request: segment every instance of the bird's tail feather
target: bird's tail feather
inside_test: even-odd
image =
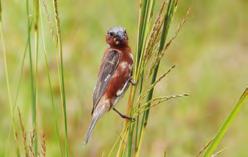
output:
[[[107,109],[105,105],[101,105],[101,107],[97,107],[94,111],[92,115],[92,119],[88,129],[86,135],[84,139],[84,144],[87,144],[92,134],[92,133],[97,121],[100,119],[98,118],[101,118],[103,114],[107,111]]]
[[[92,134],[92,133],[97,121],[100,117],[101,116],[93,116],[90,124],[85,137],[84,140],[84,144],[87,144]]]

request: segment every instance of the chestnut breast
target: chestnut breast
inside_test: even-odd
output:
[[[123,93],[124,95],[125,89],[123,89],[128,87],[128,83],[130,79],[132,71],[133,59],[130,49],[127,49],[123,50],[118,50],[118,51],[120,54],[120,58],[118,66],[111,79],[104,95],[106,94],[106,98],[107,97],[113,100],[112,102],[114,102],[114,98],[115,100],[118,94],[119,96],[118,92],[124,92],[120,94],[122,95]]]

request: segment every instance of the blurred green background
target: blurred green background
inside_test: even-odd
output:
[[[155,95],[168,95],[188,92],[191,96],[164,103],[152,109],[151,114],[142,147],[141,156],[148,157],[160,157],[167,151],[167,156],[178,157],[188,157],[195,156],[200,150],[215,134],[218,128],[228,114],[248,83],[248,6],[248,0],[190,0],[186,1],[180,1],[177,9],[170,32],[170,38],[174,33],[178,25],[190,6],[191,13],[186,23],[173,44],[168,50],[162,63],[160,72],[167,70],[173,63],[177,67],[156,89]],[[69,1],[61,0],[59,4],[59,11],[61,23],[64,59],[65,83],[67,103],[69,147],[71,156],[100,156],[109,152],[120,132],[123,125],[123,120],[113,112],[109,112],[97,125],[89,145],[83,146],[83,137],[89,123],[92,104],[92,92],[96,82],[98,69],[103,52],[107,46],[104,37],[107,29],[113,26],[120,25],[126,27],[134,54],[136,49],[136,43],[138,12],[138,1],[128,0],[73,0]],[[47,77],[44,51],[48,56],[48,62],[52,80],[53,92],[59,115],[59,130],[62,140],[64,135],[62,108],[60,101],[59,86],[57,67],[57,51],[54,33],[55,27],[52,2],[47,0],[40,0],[41,12],[39,58],[37,81],[38,96],[37,101],[38,130],[39,138],[45,135],[47,156],[60,156],[60,152],[54,124],[55,115],[51,103],[51,96]],[[6,46],[12,98],[15,100],[19,82],[19,92],[16,103],[21,112],[24,125],[28,135],[32,132],[31,119],[31,100],[28,56],[27,52],[24,62],[23,73],[20,77],[22,59],[24,54],[27,40],[27,23],[26,10],[24,1],[14,0],[2,0],[4,34],[4,39]],[[243,157],[248,156],[247,146],[248,142],[248,106],[246,105],[225,137],[220,148],[222,152],[217,156],[230,157]],[[11,130],[11,117],[4,72],[3,52],[1,46],[0,77],[0,156],[15,156],[15,144]],[[17,112],[15,112],[17,130],[17,139],[22,155],[24,155],[24,151]],[[126,95],[118,105],[121,111],[125,113],[128,91]],[[157,1],[155,6],[157,11],[162,1]],[[34,42],[33,33],[31,42]]]

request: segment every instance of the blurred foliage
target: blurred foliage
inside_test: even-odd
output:
[[[180,1],[172,24],[170,38],[175,31],[180,21],[185,14],[188,7],[192,7],[190,17],[172,46],[167,51],[165,62],[161,62],[161,66],[168,67],[172,64],[176,64],[177,68],[155,89],[155,94],[167,95],[185,92],[189,92],[192,96],[165,103],[151,110],[150,120],[141,150],[141,156],[162,156],[166,150],[167,156],[180,157],[195,156],[204,145],[211,139],[241,93],[248,84],[248,74],[247,70],[248,64],[248,34],[247,30],[248,26],[248,1],[244,0],[207,0],[197,1],[191,0],[187,1]],[[98,156],[108,152],[121,130],[123,122],[115,113],[110,112],[97,124],[93,137],[87,146],[82,145],[83,136],[90,120],[90,113],[92,105],[92,93],[96,80],[100,61],[106,45],[104,35],[109,27],[119,25],[125,26],[128,32],[131,46],[134,52],[136,51],[136,43],[138,12],[138,1],[126,0],[111,0],[107,1],[101,0],[95,1],[91,0],[74,0],[70,1],[60,0],[59,9],[61,21],[64,56],[65,84],[67,100],[68,132],[71,156]],[[28,59],[25,58],[23,74],[20,78],[21,64],[26,45],[27,39],[25,3],[17,0],[2,1],[4,33],[10,77],[10,82],[12,97],[15,98],[19,80],[21,79],[20,89],[16,105],[20,108],[26,130],[32,133],[31,122],[31,102]],[[47,149],[47,156],[60,156],[59,146],[55,136],[53,108],[52,109],[42,44],[40,48],[38,76],[38,102],[37,107],[39,135],[45,134]],[[52,2],[45,0],[41,0],[42,16],[42,29],[48,57],[49,69],[51,73],[54,94],[59,110],[59,119],[61,140],[63,136],[63,128],[62,107],[60,103],[59,86],[56,61],[56,44],[54,36],[54,27]],[[248,108],[246,105],[222,143],[223,152],[219,156],[231,157],[236,156],[248,156],[247,147],[248,131],[247,120]],[[13,146],[14,142],[11,136],[11,120],[4,74],[4,68],[1,46],[0,75],[0,140],[0,156],[14,156]],[[124,97],[118,106],[123,113],[126,107],[127,97]],[[18,137],[20,149],[23,151],[21,135],[19,131]],[[156,9],[160,3],[156,2]]]

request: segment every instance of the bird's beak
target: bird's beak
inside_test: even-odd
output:
[[[117,33],[118,38],[120,38],[120,40],[125,40],[126,36],[125,38],[125,33],[120,31],[120,32]]]

